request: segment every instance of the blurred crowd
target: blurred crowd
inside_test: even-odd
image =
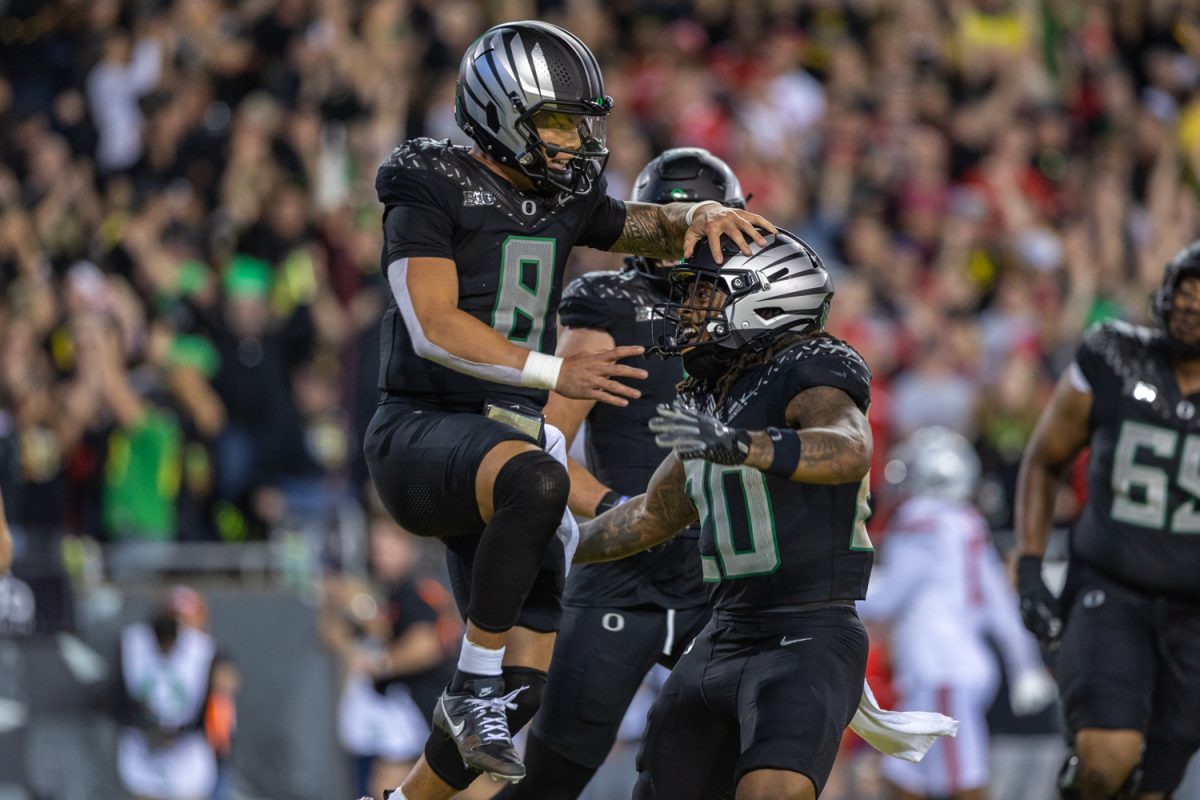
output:
[[[597,51],[616,108],[610,124],[610,190],[623,197],[640,166],[666,146],[703,145],[735,166],[755,210],[807,238],[837,271],[832,328],[862,351],[874,370],[876,451],[934,420],[976,441],[986,464],[985,510],[994,526],[1007,526],[1017,458],[1046,393],[1085,325],[1110,315],[1141,319],[1163,263],[1196,229],[1195,169],[1200,162],[1200,7],[1184,0],[1079,3],[1068,0],[694,0],[496,0],[142,0],[9,0],[0,9],[0,480],[16,528],[85,534],[112,543],[251,539],[289,519],[335,519],[345,504],[360,504],[365,477],[357,445],[375,397],[379,322],[387,288],[378,277],[379,209],[373,190],[374,170],[392,146],[415,135],[464,140],[452,121],[453,88],[459,56],[478,33],[501,19],[538,17],[575,30]],[[574,271],[618,265],[609,255],[581,250]]]

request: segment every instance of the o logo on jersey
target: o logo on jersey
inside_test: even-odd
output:
[[[1196,410],[1194,405],[1189,400],[1182,400],[1177,404],[1176,413],[1179,418],[1183,420],[1190,420],[1195,416]]]
[[[527,199],[522,202],[522,212],[527,216],[532,216],[536,214],[537,208],[535,201]]]
[[[625,621],[623,615],[613,612],[608,612],[602,618],[602,627],[609,632],[619,632],[625,628]]]
[[[1100,606],[1105,602],[1106,598],[1105,592],[1100,589],[1095,589],[1086,593],[1082,600],[1082,604],[1088,608],[1096,608]]]

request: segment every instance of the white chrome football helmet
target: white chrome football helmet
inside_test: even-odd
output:
[[[676,355],[700,346],[712,346],[731,349],[767,347],[784,333],[810,333],[823,331],[834,292],[832,279],[815,251],[795,235],[782,229],[776,234],[765,234],[766,246],[750,243],[752,254],[744,257],[728,238],[722,238],[724,263],[717,265],[706,242],[699,242],[691,259],[674,267],[667,275],[672,287],[670,301],[655,306],[654,315],[661,323],[658,351],[666,355]]]
[[[959,433],[940,426],[921,428],[894,448],[885,469],[885,479],[907,497],[927,496],[954,501],[966,501],[973,496],[980,477],[980,462],[975,450],[968,440]]]

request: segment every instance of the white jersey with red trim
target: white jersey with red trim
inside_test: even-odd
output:
[[[994,686],[999,678],[995,661],[984,639],[989,634],[998,644],[1010,674],[1016,675],[1041,664],[1035,640],[1025,631],[1019,619],[1017,599],[1007,579],[984,519],[972,505],[930,497],[914,497],[904,502],[894,514],[870,580],[867,599],[858,606],[863,619],[890,622],[890,650],[897,686]]]

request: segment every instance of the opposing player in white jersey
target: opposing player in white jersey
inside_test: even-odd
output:
[[[979,461],[967,440],[955,432],[937,427],[922,429],[896,449],[887,469],[895,475],[904,498],[892,518],[871,578],[867,599],[858,608],[864,620],[886,622],[900,709],[933,709],[960,720],[956,738],[939,740],[919,764],[886,758],[881,769],[901,800],[936,797],[957,800],[986,799],[988,738],[985,715],[999,687],[998,667],[986,640],[990,636],[999,646],[1010,682],[1013,711],[1019,715],[1036,712],[1055,699],[1054,682],[1041,664],[1036,640],[1023,628],[1011,589],[983,518],[970,502],[979,474]]]

